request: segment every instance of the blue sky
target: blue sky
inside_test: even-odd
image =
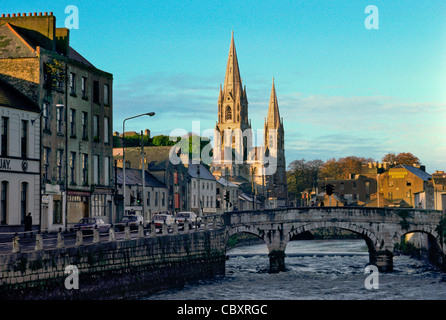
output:
[[[267,111],[273,76],[281,114],[284,119],[287,163],[297,159],[326,159],[350,156],[370,157],[378,161],[388,152],[410,152],[418,156],[429,172],[446,169],[446,1],[329,1],[231,1],[44,1],[35,2],[15,0],[1,5],[1,13],[52,11],[57,16],[57,27],[64,27],[66,5],[76,5],[79,10],[79,29],[71,30],[71,45],[97,67],[114,74],[114,130],[121,131],[123,118],[150,111],[156,112],[156,117],[135,119],[126,122],[126,130],[151,129],[152,135],[167,134],[177,128],[192,130],[192,121],[200,121],[201,130],[214,128],[217,118],[217,102],[219,87],[223,82],[231,35],[234,30],[241,75],[248,94],[249,114],[254,129],[262,129]],[[363,12],[368,5],[375,5],[379,10],[379,29],[367,29],[363,24],[369,14]]]

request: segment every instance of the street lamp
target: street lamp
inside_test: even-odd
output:
[[[125,215],[125,207],[126,191],[125,186],[126,188],[126,175],[125,170],[126,166],[125,159],[125,121],[143,116],[149,116],[151,117],[155,115],[155,112],[148,112],[150,113],[146,113],[127,118],[123,120],[123,138],[122,142],[123,146],[123,212],[124,210],[123,214]]]

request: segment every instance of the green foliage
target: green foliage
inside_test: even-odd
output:
[[[420,249],[416,247],[413,243],[405,241],[403,238],[400,243],[396,243],[394,247],[396,249],[395,250],[399,251],[404,254],[410,255],[411,257],[415,257],[420,255]]]
[[[407,210],[399,210],[397,213],[398,216],[403,219],[399,222],[399,223],[404,230],[408,230],[410,226],[410,224],[407,220],[408,218],[412,218],[411,213]]]
[[[48,90],[55,90],[59,88],[59,84],[63,84],[65,82],[66,78],[65,67],[63,62],[59,60],[53,59],[52,61],[45,63],[44,64],[45,88]]]
[[[288,189],[289,193],[295,196],[300,195],[300,193],[307,189],[310,189],[317,185],[317,181],[319,177],[320,170],[323,164],[322,160],[305,161],[305,158],[300,160],[296,160],[290,163],[289,167],[289,171],[287,171],[287,179]]]

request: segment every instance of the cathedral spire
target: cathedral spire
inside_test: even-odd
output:
[[[271,94],[270,99],[268,112],[267,119],[267,123],[268,127],[276,129],[278,129],[281,123],[277,97],[275,88],[274,77],[273,77]]]
[[[243,93],[242,85],[242,81],[240,75],[238,61],[236,52],[234,38],[234,34],[232,30],[231,40],[227,64],[226,71],[224,86],[224,92],[225,94],[229,93],[235,101],[237,96],[242,95]]]

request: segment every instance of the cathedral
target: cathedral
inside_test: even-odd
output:
[[[224,178],[256,194],[258,199],[264,199],[266,209],[287,206],[287,187],[285,153],[283,120],[280,116],[278,102],[273,78],[272,87],[267,115],[264,125],[264,130],[259,133],[254,131],[251,127],[251,122],[248,116],[248,101],[246,87],[242,83],[235,46],[234,37],[232,33],[224,83],[220,88],[218,100],[218,117],[215,129],[214,142],[214,157],[211,170],[215,176]]]

